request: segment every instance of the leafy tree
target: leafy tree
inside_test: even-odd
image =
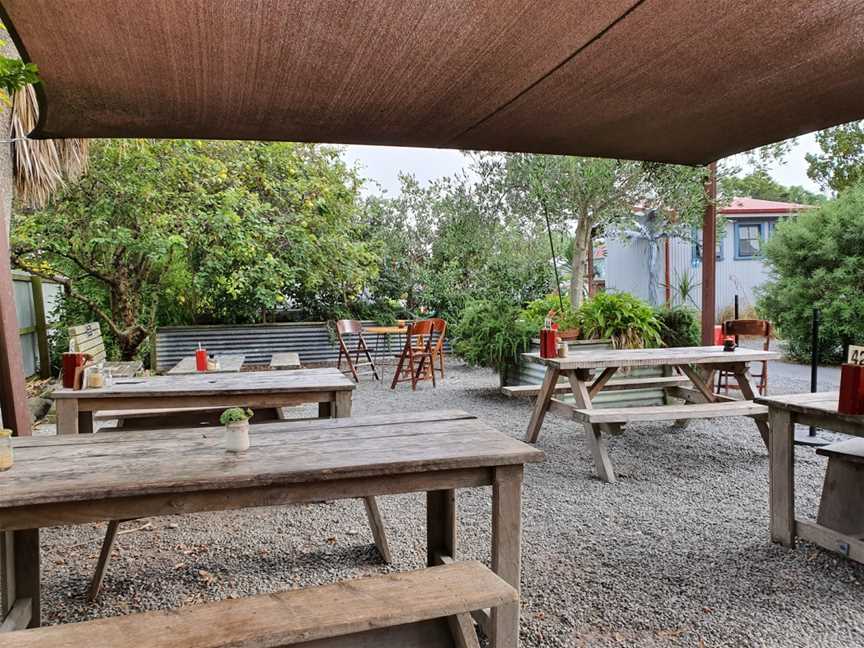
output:
[[[839,192],[858,184],[864,179],[864,122],[858,121],[826,129],[816,134],[816,140],[822,150],[822,154],[807,154],[805,158],[809,164],[807,175],[823,188]]]
[[[333,294],[346,301],[357,296],[352,292],[375,267],[363,245],[352,239],[352,221],[358,184],[333,150],[306,145],[224,142],[131,140],[96,143],[87,175],[61,192],[44,210],[22,210],[16,215],[12,235],[12,259],[15,266],[62,283],[67,298],[84,305],[116,338],[122,357],[131,358],[156,324],[220,321],[229,323],[258,321],[263,313],[292,300],[305,305],[313,301],[310,295]]]
[[[763,286],[758,306],[761,312],[774,322],[791,355],[804,359],[810,355],[810,332],[812,308],[819,308],[822,315],[820,351],[824,360],[841,360],[843,343],[864,341],[864,327],[860,315],[864,310],[864,184],[844,191],[837,199],[825,203],[818,208],[779,223],[774,235],[763,248],[771,279]]]
[[[547,219],[560,232],[572,233],[571,262],[570,300],[576,308],[582,302],[586,263],[591,241],[596,232],[635,226],[634,209],[638,204],[655,207],[661,217],[655,227],[658,231],[670,228],[689,230],[702,210],[704,170],[683,166],[651,164],[621,160],[528,154],[483,154],[478,157],[480,168],[491,178],[508,207],[536,226]]]
[[[758,169],[745,176],[727,175],[721,180],[724,194],[730,197],[735,196],[812,205],[818,204],[825,201],[826,197],[820,193],[814,193],[798,185],[786,186],[775,181],[765,169]]]

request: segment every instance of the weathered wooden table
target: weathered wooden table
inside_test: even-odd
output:
[[[176,365],[166,372],[167,375],[203,374],[226,373],[235,373],[240,372],[246,356],[234,354],[236,355],[214,355],[218,363],[218,368],[214,370],[205,372],[199,372],[196,367],[196,360],[195,356],[182,358]]]
[[[224,452],[221,429],[199,429],[51,437],[23,437],[14,439],[16,462],[12,469],[0,475],[0,536],[5,538],[7,594],[15,604],[7,617],[18,627],[40,625],[39,528],[142,517],[317,502],[328,500],[417,492],[427,492],[427,559],[430,566],[456,560],[456,489],[492,486],[492,569],[518,591],[521,560],[521,488],[524,463],[542,461],[542,452],[502,434],[465,412],[445,411],[326,420],[270,423],[252,427],[250,451],[235,456]],[[518,645],[519,602],[478,615],[487,628],[495,648],[512,648]]]
[[[550,411],[583,424],[598,476],[605,481],[614,482],[615,476],[603,432],[619,433],[625,423],[644,421],[671,420],[682,422],[690,419],[732,416],[750,416],[756,418],[756,424],[767,446],[769,429],[765,420],[766,408],[753,402],[754,388],[750,381],[748,366],[750,362],[775,359],[780,356],[775,352],[739,348],[730,353],[714,346],[627,350],[595,350],[571,353],[565,358],[542,358],[536,353],[523,354],[527,360],[546,365],[546,373],[528,425],[526,441],[533,443],[537,441],[545,415]],[[676,384],[665,386],[656,379],[649,379],[665,390],[667,397],[683,399],[684,405],[666,404],[661,406],[593,409],[592,400],[602,389],[615,386],[611,380],[620,370],[635,367],[658,367],[668,368],[670,372],[679,372],[688,378],[693,387],[686,387]],[[728,370],[735,378],[743,396],[743,401],[716,394],[713,389],[713,373],[718,370]],[[561,377],[567,378],[575,404],[568,403],[554,397]],[[633,381],[635,389],[643,385],[638,381]]]
[[[754,399],[769,408],[770,439],[769,448],[769,478],[770,532],[771,540],[794,548],[796,537],[840,553],[859,562],[864,562],[864,541],[811,521],[796,519],[794,499],[794,429],[796,424],[814,426],[857,437],[864,437],[864,416],[840,415],[837,410],[839,397],[838,392],[822,392],[760,397]]]
[[[356,385],[335,368],[322,368],[290,371],[177,375],[116,379],[110,387],[83,390],[59,389],[52,394],[57,406],[57,429],[59,434],[89,433],[93,431],[93,412],[109,410],[113,411],[132,410],[136,412],[171,408],[201,410],[236,406],[247,407],[278,408],[311,403],[319,403],[319,417],[350,416],[352,392]]]

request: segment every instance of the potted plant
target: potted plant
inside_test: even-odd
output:
[[[246,408],[235,407],[225,410],[220,417],[220,422],[226,427],[225,446],[227,452],[242,452],[247,450],[250,444],[249,439],[249,420],[253,415],[253,410]]]

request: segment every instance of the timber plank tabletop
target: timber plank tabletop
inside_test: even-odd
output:
[[[542,358],[536,353],[526,353],[522,355],[530,361],[559,368],[560,370],[591,369],[612,367],[649,366],[662,366],[688,364],[728,364],[742,362],[750,362],[779,359],[780,353],[772,351],[767,351],[738,347],[732,352],[725,352],[722,346],[706,346],[702,347],[681,347],[646,349],[622,349],[579,351],[571,351],[566,358]]]
[[[204,374],[225,373],[235,373],[240,372],[245,359],[245,355],[235,354],[230,355],[214,355],[218,365],[217,369],[199,372],[196,367],[196,358],[193,356],[188,356],[183,358],[165,374],[170,375]]]
[[[338,391],[355,389],[355,384],[335,368],[319,368],[283,371],[271,371],[236,373],[198,373],[186,375],[171,375],[114,379],[113,384],[104,388],[79,390],[65,389],[55,390],[52,395],[55,399],[121,398],[133,396],[158,397],[163,396],[193,396],[235,394],[261,394],[302,392],[312,390]]]
[[[864,416],[844,415],[838,414],[839,396],[839,391],[804,393],[766,396],[758,396],[753,400],[757,403],[771,407],[792,411],[803,414],[817,414],[835,416],[842,419],[847,419],[853,422],[864,424]]]
[[[495,430],[466,412],[450,411],[384,415],[355,418],[262,424],[252,428],[250,450],[235,456],[224,451],[222,428],[208,428],[51,437],[23,437],[14,439],[15,466],[0,475],[0,523],[4,509],[41,504],[53,504],[157,494],[173,494],[325,481],[338,479],[514,465],[541,461],[544,453]]]

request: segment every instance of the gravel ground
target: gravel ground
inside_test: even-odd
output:
[[[805,544],[793,552],[767,541],[767,455],[753,423],[747,419],[696,421],[683,431],[665,424],[634,425],[609,445],[621,481],[613,486],[595,479],[581,429],[550,415],[538,444],[546,453],[546,463],[528,466],[524,491],[523,646],[864,646],[864,567]],[[84,598],[105,525],[50,529],[43,532],[43,619],[53,624],[267,592],[421,566],[425,555],[423,498],[414,495],[380,498],[396,560],[392,567],[384,566],[376,554],[360,503],[353,500],[320,505],[159,518],[128,523],[118,541],[99,602],[90,606]],[[529,402],[504,399],[496,393],[497,378],[490,372],[453,366],[438,390],[425,383],[413,394],[404,385],[396,392],[366,381],[355,393],[355,415],[402,410],[460,408],[478,415],[504,433],[521,438],[529,417]],[[488,560],[490,505],[488,489],[460,492],[460,556]],[[809,449],[797,449],[798,513],[814,516],[825,463]],[[784,383],[779,371],[771,392],[806,391],[807,383],[793,378]]]

